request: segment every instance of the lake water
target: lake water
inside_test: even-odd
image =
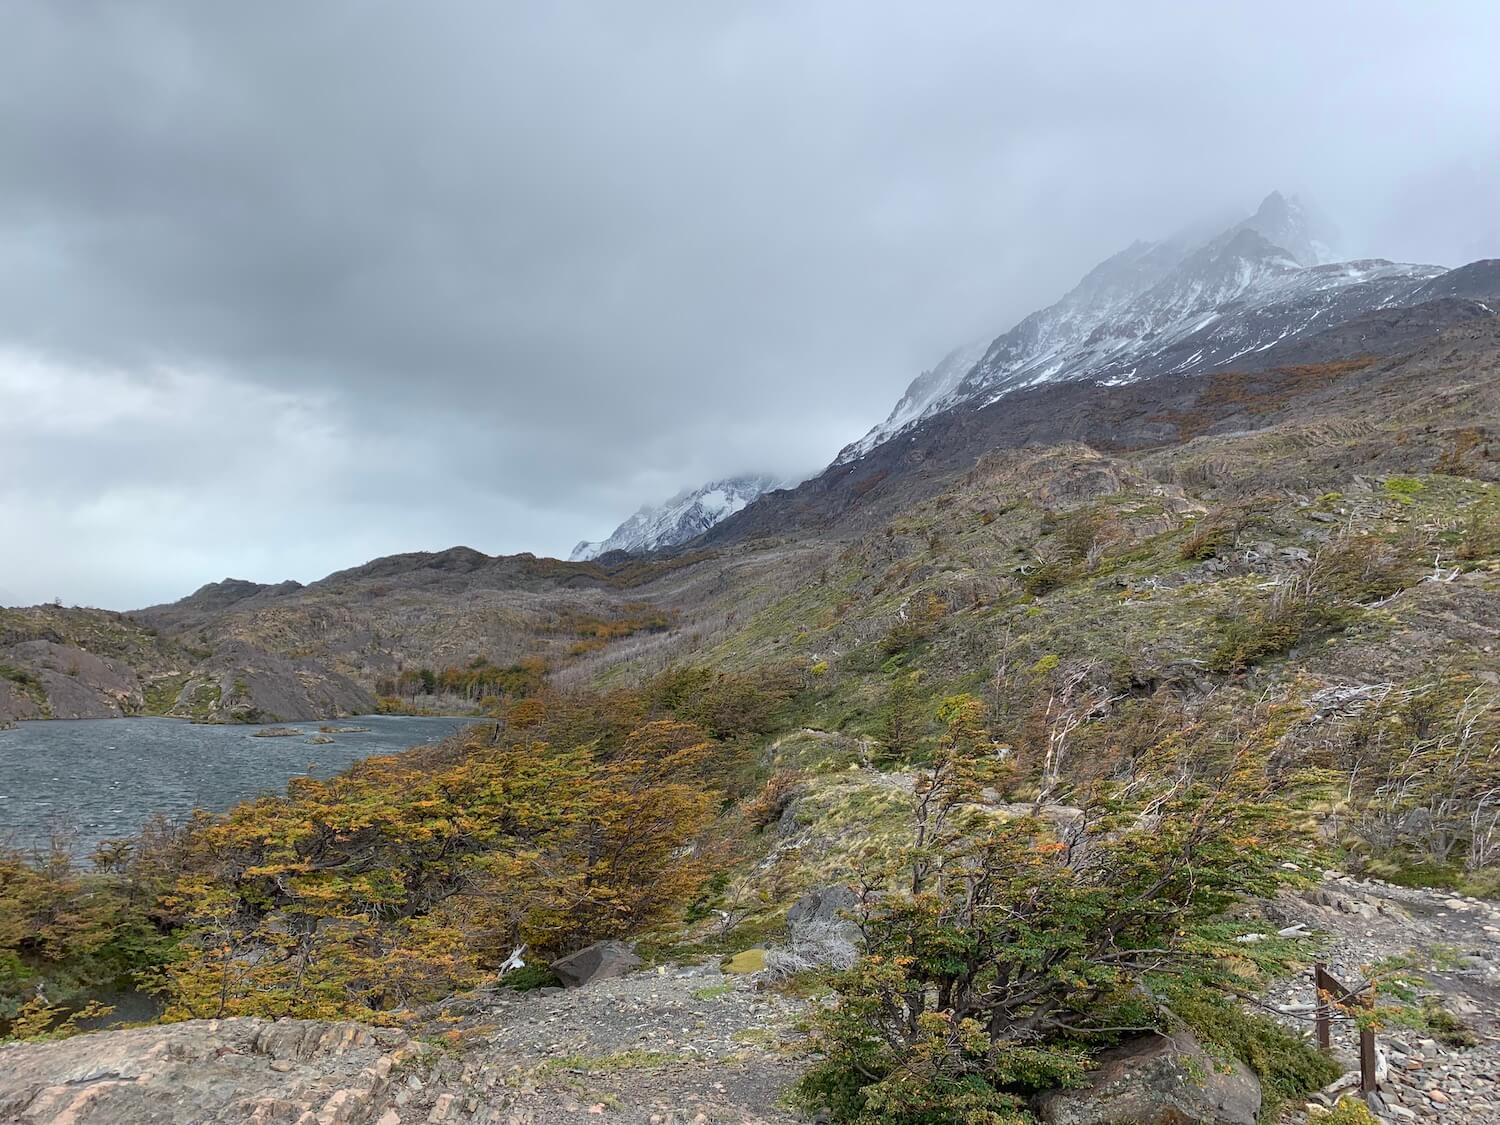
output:
[[[198,807],[219,812],[248,797],[282,790],[290,778],[303,775],[326,777],[360,759],[439,740],[474,720],[448,717],[367,716],[329,722],[331,726],[368,726],[368,732],[329,734],[334,742],[318,746],[308,740],[319,731],[320,722],[276,724],[303,732],[293,737],[254,737],[257,727],[196,725],[182,720],[143,717],[115,719],[33,721],[0,732],[0,841],[26,847],[45,840],[55,826],[76,832],[73,853],[85,857],[99,840],[133,833],[155,812],[179,819]]]

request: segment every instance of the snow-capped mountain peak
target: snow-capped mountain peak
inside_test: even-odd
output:
[[[570,561],[587,561],[612,551],[640,554],[685,543],[737,512],[764,493],[785,486],[787,482],[767,474],[752,474],[711,481],[695,489],[686,490],[658,505],[645,504],[603,541],[581,541],[569,555]]]
[[[1118,384],[1158,375],[1214,369],[1241,357],[1374,309],[1402,303],[1442,269],[1376,260],[1335,263],[1333,228],[1300,199],[1272,191],[1252,215],[1211,237],[1188,232],[1157,242],[1137,242],[1099,264],[1055,304],[1031,314],[981,349],[959,349],[913,382],[886,420],[841,452],[835,463],[848,463],[932,415],[961,406],[982,407],[1015,390],[1052,381],[1081,380]]]
[[[1283,249],[1301,266],[1325,265],[1340,260],[1336,249],[1340,238],[1330,222],[1296,196],[1285,196],[1274,190],[1263,200],[1255,214],[1240,224],[1240,228],[1256,231],[1270,243]]]

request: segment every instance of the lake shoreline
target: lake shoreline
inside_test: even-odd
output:
[[[342,720],[311,720],[297,724],[203,724],[180,718],[137,716],[107,719],[23,719],[0,737],[0,843],[25,849],[45,847],[54,834],[70,836],[69,851],[83,858],[102,841],[134,834],[156,813],[180,820],[199,808],[218,813],[255,796],[282,792],[293,777],[328,777],[363,759],[440,741],[472,723],[472,717],[364,715]],[[255,731],[272,726],[288,727],[293,734],[276,738],[257,737]]]

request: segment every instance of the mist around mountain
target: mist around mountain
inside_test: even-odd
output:
[[[1254,361],[1255,355],[1371,311],[1420,302],[1434,294],[1429,285],[1446,273],[1441,267],[1399,264],[1380,259],[1340,262],[1338,229],[1311,204],[1273,190],[1252,215],[1214,232],[1195,225],[1159,242],[1138,241],[1095,267],[1066,296],[993,339],[959,346],[912,382],[883,422],[837,454],[834,465],[854,461],[887,440],[946,410],[981,407],[1016,389],[1075,379],[1119,385],[1159,375],[1206,371]],[[688,543],[781,484],[766,476],[749,476],[711,482],[657,505],[646,504],[602,541],[581,541],[569,556],[575,562],[615,550],[638,554]]]
[[[767,537],[844,535],[927,499],[988,451],[1051,441],[1085,440],[1101,448],[1141,448],[1181,441],[1258,421],[1212,399],[1214,372],[1273,372],[1309,364],[1352,363],[1414,352],[1448,328],[1486,320],[1500,304],[1500,264],[1483,260],[1451,270],[1379,260],[1334,262],[1337,235],[1297,198],[1272,193],[1251,216],[1212,234],[1197,229],[1155,243],[1137,242],[1091,270],[1068,294],[990,342],[959,347],[913,382],[882,424],[842,452],[823,473],[797,485],[763,473],[721,478],[639,510],[603,541],[579,543],[566,563],[523,555],[495,558],[465,547],[385,557],[305,585],[224,579],[171,604],[123,614],[48,606],[0,612],[0,718],[97,717],[146,712],[213,721],[280,721],[340,716],[384,706],[473,709],[495,683],[533,681],[537,671],[509,672],[529,660],[548,663],[554,676],[576,676],[622,646],[656,647],[685,606],[643,605],[625,592],[653,579],[635,560],[661,552],[717,550]],[[475,660],[492,671],[464,671]]]

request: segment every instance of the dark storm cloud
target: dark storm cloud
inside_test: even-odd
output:
[[[0,585],[21,594],[118,603],[163,599],[222,574],[311,578],[374,553],[466,542],[486,550],[565,551],[576,538],[601,535],[638,504],[709,476],[742,470],[811,471],[887,411],[907,380],[954,344],[1002,330],[1121,244],[1214,212],[1247,210],[1272,187],[1309,193],[1340,221],[1348,251],[1450,263],[1500,253],[1500,91],[1491,62],[1500,22],[1493,4],[1104,4],[1021,14],[1001,5],[663,4],[57,4],[34,0],[0,14],[0,470],[0,504],[29,541],[0,547]]]

